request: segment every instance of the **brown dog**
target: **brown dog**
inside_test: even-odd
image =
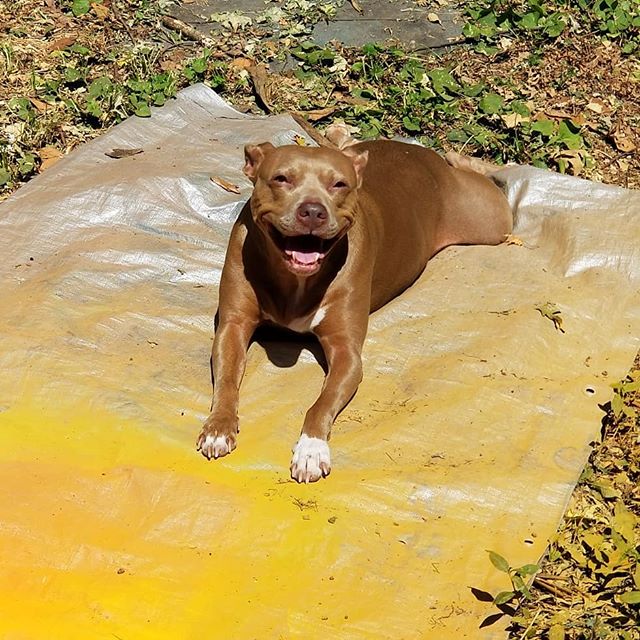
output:
[[[247,346],[257,326],[271,322],[297,331],[315,333],[326,355],[328,371],[319,397],[306,414],[300,437],[292,453],[291,476],[299,482],[311,482],[329,474],[331,467],[328,441],[335,418],[355,393],[362,378],[361,352],[367,329],[369,315],[411,285],[434,254],[450,244],[499,244],[512,229],[512,213],[504,195],[491,180],[473,171],[462,157],[449,161],[463,168],[454,168],[434,152],[418,146],[392,141],[379,141],[354,144],[343,150],[292,146],[276,148],[269,143],[246,146],[244,171],[254,184],[253,195],[233,227],[220,285],[218,323],[212,353],[214,388],[212,409],[198,438],[198,447],[208,459],[228,455],[237,445],[239,388],[244,371]]]

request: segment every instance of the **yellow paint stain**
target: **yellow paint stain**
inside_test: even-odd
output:
[[[338,469],[329,481],[300,487],[288,479],[289,452],[285,438],[279,448],[264,449],[261,439],[276,426],[267,422],[247,432],[237,451],[223,460],[208,462],[194,451],[193,440],[154,437],[149,430],[111,415],[75,410],[47,416],[28,407],[0,413],[0,448],[11,453],[0,468],[0,512],[4,515],[0,535],[3,570],[0,576],[0,635],[4,638],[319,638],[421,638],[429,627],[454,635],[474,621],[475,604],[456,565],[457,554],[468,553],[469,539],[451,540],[452,526],[477,527],[479,546],[487,530],[481,518],[477,524],[467,521],[467,503],[458,511],[442,499],[442,514],[428,506],[424,487],[433,484],[433,470],[423,463],[422,446],[398,470],[398,461],[366,448],[360,461],[345,435],[338,450]],[[482,551],[474,564],[481,568],[486,561]],[[341,454],[357,462],[340,464]],[[389,435],[382,420],[380,436]]]

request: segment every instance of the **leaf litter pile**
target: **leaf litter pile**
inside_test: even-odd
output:
[[[17,0],[0,4],[0,200],[78,145],[130,116],[146,117],[190,83],[205,82],[241,111],[264,114],[291,111],[319,128],[342,119],[358,138],[410,136],[441,152],[451,149],[498,163],[520,162],[631,188],[640,188],[640,0],[472,0],[455,5],[454,0],[416,0],[436,25],[443,9],[457,9],[466,22],[459,44],[447,50],[411,52],[396,43],[371,43],[359,48],[315,44],[310,36],[314,23],[333,17],[342,0],[275,0],[265,3],[263,11],[250,17],[235,11],[203,18],[223,27],[205,34],[168,16],[174,3],[167,0]],[[507,590],[496,596],[497,615],[512,615],[511,638],[640,639],[640,483],[640,361],[636,361],[629,378],[613,387],[611,403],[604,406],[603,430],[542,566],[510,567],[497,549],[490,558],[497,570],[508,573]],[[561,332],[563,318],[550,302],[537,308]],[[220,188],[233,192],[238,188],[216,176],[210,178]],[[112,149],[113,160],[144,149]],[[182,0],[196,8],[201,0]],[[350,2],[357,12],[365,2]]]

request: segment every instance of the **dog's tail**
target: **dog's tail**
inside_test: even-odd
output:
[[[336,123],[329,125],[322,134],[318,131],[305,119],[299,114],[290,112],[291,117],[295,120],[298,125],[320,146],[341,150],[358,143],[358,140],[353,137],[349,128],[345,123]]]
[[[489,177],[491,177],[503,167],[472,157],[463,155],[453,151],[448,151],[444,157],[448,164],[455,168],[473,172]]]

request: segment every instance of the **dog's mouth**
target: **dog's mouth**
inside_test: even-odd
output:
[[[271,224],[269,226],[270,234],[275,244],[282,253],[289,270],[297,275],[312,275],[318,271],[325,257],[337,241],[337,236],[328,239],[319,237],[310,233],[301,235],[284,235]]]

